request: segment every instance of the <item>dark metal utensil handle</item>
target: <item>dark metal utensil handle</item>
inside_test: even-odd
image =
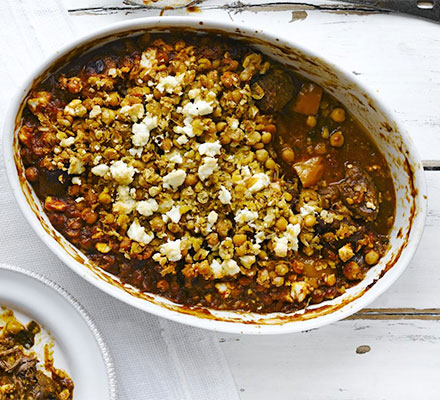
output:
[[[395,12],[412,15],[423,18],[435,21],[440,23],[440,0],[425,1],[415,0],[345,0],[341,0],[344,2],[360,5],[374,9]]]

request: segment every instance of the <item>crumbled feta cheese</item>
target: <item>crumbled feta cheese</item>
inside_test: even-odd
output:
[[[234,275],[240,272],[240,269],[236,261],[231,259],[229,260],[227,260],[223,261],[222,266],[223,270],[225,273],[225,275]]]
[[[300,209],[300,214],[303,218],[304,217],[311,214],[313,215],[315,212],[315,207],[309,204],[304,204]]]
[[[133,157],[137,157],[139,158],[141,157],[143,152],[143,148],[141,147],[137,147],[139,148],[132,148],[128,149],[129,154],[133,156]]]
[[[179,261],[182,257],[180,246],[181,245],[181,241],[182,240],[178,239],[173,241],[167,241],[169,242],[163,244],[159,246],[160,253],[164,256],[170,261],[174,262]]]
[[[229,297],[231,293],[231,292],[227,284],[225,283],[216,283],[215,286],[219,293],[225,298]]]
[[[136,218],[130,226],[127,232],[127,236],[131,239],[141,243],[146,244],[150,243],[154,238],[154,233],[150,232],[151,233],[146,233],[144,227],[140,225],[137,219]]]
[[[121,114],[130,119],[134,122],[136,122],[141,119],[144,115],[145,110],[143,105],[138,103],[131,106],[125,106],[120,109],[120,114]]]
[[[210,265],[211,270],[213,274],[214,279],[219,279],[223,277],[223,270],[222,265],[217,259],[213,259]]]
[[[200,91],[200,89],[196,88],[194,89],[192,89],[188,91],[188,97],[191,99],[195,99],[198,95],[199,97]]]
[[[179,145],[183,145],[187,143],[190,140],[184,135],[179,136],[176,140],[176,141]]]
[[[135,172],[135,168],[126,164],[123,160],[118,160],[112,164],[110,168],[110,172],[114,180],[122,185],[126,185],[132,183]]]
[[[219,193],[219,199],[222,204],[226,205],[231,204],[231,201],[232,197],[230,192],[222,185],[221,186]]]
[[[101,164],[94,166],[91,170],[91,172],[95,175],[102,177],[106,175],[106,174],[110,169],[107,165],[103,164]]]
[[[147,200],[139,201],[137,204],[136,209],[138,213],[142,215],[147,217],[153,215],[153,213],[157,211],[159,207],[157,201],[154,199],[149,199]]]
[[[71,116],[76,117],[74,116],[81,117],[82,117],[86,115],[87,111],[86,107],[83,105],[81,100],[79,99],[73,99],[64,109],[64,113]]]
[[[117,70],[114,68],[110,68],[108,71],[108,75],[111,77],[116,77],[117,73]]]
[[[92,109],[89,114],[89,118],[92,119],[96,118],[98,116],[102,113],[101,107],[98,105],[94,105]]]
[[[252,175],[249,167],[247,166],[245,166],[241,168],[241,175],[244,177],[250,177]]]
[[[275,254],[279,257],[286,257],[288,250],[298,251],[298,236],[301,230],[300,224],[288,224],[284,233],[281,237],[274,238],[274,250]]]
[[[183,159],[181,155],[178,151],[174,151],[170,153],[169,153],[167,157],[170,162],[173,162],[179,164],[183,163]]]
[[[70,137],[63,139],[60,141],[60,145],[64,147],[68,147],[72,145],[75,141],[75,138],[73,137]]]
[[[208,215],[208,223],[212,225],[216,223],[218,219],[218,214],[213,209]]]
[[[148,50],[142,53],[140,64],[141,67],[147,71],[145,72],[150,72],[157,63],[156,55],[158,50],[154,49],[148,49]]]
[[[179,88],[184,78],[185,74],[178,74],[180,75],[173,76],[169,76],[161,77],[158,84],[156,87],[162,94],[165,90],[168,93],[172,93],[177,89]]]
[[[212,157],[217,156],[215,155],[220,155],[220,151],[222,146],[219,141],[214,141],[216,142],[208,143],[204,143],[200,144],[198,148],[198,152],[202,155],[206,155]]]
[[[130,195],[130,188],[127,186],[118,186],[117,191],[117,200],[113,206],[113,211],[118,214],[130,214],[136,207],[136,202]]]
[[[375,210],[376,208],[375,204],[369,201],[366,202],[366,207],[372,210]]]
[[[310,291],[309,286],[306,282],[302,281],[297,281],[292,283],[291,290],[291,295],[293,299],[299,301],[297,302],[302,302]]]
[[[68,174],[73,174],[77,175],[81,174],[85,171],[84,164],[82,161],[77,158],[78,157],[73,156],[70,161],[70,164],[68,170]]]
[[[150,138],[150,131],[157,127],[158,123],[157,116],[152,116],[149,114],[139,123],[133,124],[132,129],[133,136],[132,137],[132,142],[134,146],[139,147],[145,146],[148,142]]]
[[[258,232],[255,236],[255,240],[256,244],[260,244],[261,243],[265,240],[266,236],[264,232]]]
[[[240,261],[242,265],[246,268],[250,268],[256,261],[256,257],[252,255],[246,255],[241,257],[240,256]]]
[[[181,169],[177,169],[179,170],[175,170],[164,176],[163,181],[163,187],[166,189],[171,189],[175,190],[180,186],[182,185],[185,180],[186,176],[186,172]]]
[[[210,265],[210,268],[212,272],[214,279],[220,279],[226,276],[231,276],[236,274],[240,272],[240,270],[239,266],[236,261],[231,259],[227,260],[224,260],[221,264],[217,259],[213,259],[213,260]]]
[[[254,193],[260,191],[270,185],[270,180],[268,176],[264,173],[258,173],[249,179],[251,180],[252,184],[248,189],[249,193]]]
[[[236,213],[235,220],[238,223],[243,224],[258,219],[258,212],[254,211],[250,211],[248,208],[244,208],[246,209],[240,210]]]
[[[75,176],[75,177],[72,178],[72,184],[77,185],[81,185],[82,183],[81,179],[80,178]]]
[[[193,102],[189,102],[183,107],[182,112],[185,115],[195,116],[199,116],[206,115],[212,113],[213,109],[213,108],[207,101],[203,100],[196,100]]]
[[[180,208],[179,206],[173,206],[170,211],[167,212],[166,215],[172,222],[177,223],[179,222],[181,217]]]
[[[327,224],[329,224],[333,223],[334,219],[334,214],[328,211],[323,209],[320,214],[321,219]]]
[[[198,174],[201,180],[203,181],[207,179],[214,171],[217,167],[217,159],[212,157],[204,157],[203,159],[203,163],[198,169]]]
[[[79,197],[74,200],[76,201],[74,202],[79,203],[85,200],[85,198],[83,197]]]

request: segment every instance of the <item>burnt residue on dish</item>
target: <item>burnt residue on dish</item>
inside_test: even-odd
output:
[[[97,271],[94,266],[86,261],[82,255],[65,242],[65,241],[41,216],[41,210],[39,206],[35,204],[32,192],[25,181],[23,170],[18,156],[16,160],[23,186],[27,186],[29,190],[23,190],[29,194],[26,196],[30,204],[34,203],[34,211],[46,229],[64,248],[69,247],[69,253],[76,258],[79,262],[88,264],[89,267],[103,279],[113,284],[119,286],[133,295],[142,297],[166,307],[177,310],[184,313],[195,314],[206,317],[210,314],[206,309],[198,307],[184,307],[177,305],[164,304],[161,300],[153,296],[143,294],[139,294],[137,290],[121,284],[111,276],[101,271]],[[266,320],[258,323],[280,323],[280,321],[286,322],[297,319],[299,320],[311,318],[331,312],[354,300],[350,298],[340,304],[329,306],[324,306],[311,310],[307,310],[303,313],[297,313],[278,319]],[[314,60],[309,60],[310,65],[316,68],[324,68],[329,74],[334,76],[335,81],[328,86],[334,85],[337,89],[337,77],[331,69],[321,63],[319,59]],[[302,58],[301,53],[286,47],[280,47],[290,60]],[[401,249],[388,264],[387,268],[384,273],[396,262],[400,255]],[[405,168],[410,176],[411,181],[413,185],[413,177],[410,175],[412,170],[408,161],[406,160]],[[252,44],[266,44],[258,39],[250,39],[246,39]],[[66,63],[65,59],[57,61],[55,69],[58,69]],[[416,214],[415,205],[412,198],[413,207],[410,218],[411,222]],[[79,53],[75,52],[71,54],[65,57],[70,59]],[[369,100],[368,105],[372,108],[375,108]],[[94,45],[106,39],[99,39]],[[78,50],[81,54],[86,48]],[[48,74],[52,73],[54,69],[52,67]],[[125,36],[128,34],[124,33],[119,36]],[[409,236],[410,228],[407,233],[407,237]],[[362,294],[354,296],[357,298]],[[216,315],[211,318],[218,318]],[[18,145],[15,140],[14,145]],[[85,46],[89,48],[90,44]],[[19,119],[17,119],[17,124],[19,123]],[[241,32],[237,32],[239,36]]]

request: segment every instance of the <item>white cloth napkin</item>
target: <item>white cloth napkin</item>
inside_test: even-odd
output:
[[[99,327],[110,349],[114,360],[118,383],[119,399],[124,400],[174,400],[178,399],[193,400],[233,400],[239,398],[226,360],[214,333],[177,324],[134,309],[103,293],[79,277],[57,259],[35,234],[18,209],[6,180],[2,154],[0,160],[0,262],[14,264],[40,273],[60,284],[82,303]],[[47,56],[74,37],[74,30],[67,13],[58,0],[0,0],[0,126],[3,127],[5,113],[10,96],[28,73]]]

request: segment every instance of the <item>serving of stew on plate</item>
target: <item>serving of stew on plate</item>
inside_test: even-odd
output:
[[[21,158],[27,178],[40,199],[53,226],[100,268],[144,292],[158,294],[180,304],[224,310],[287,313],[340,296],[363,279],[368,270],[378,263],[387,251],[395,213],[395,193],[389,167],[377,146],[345,107],[317,84],[305,79],[246,44],[217,35],[175,32],[141,35],[115,40],[76,58],[35,86],[28,96],[18,131]]]

